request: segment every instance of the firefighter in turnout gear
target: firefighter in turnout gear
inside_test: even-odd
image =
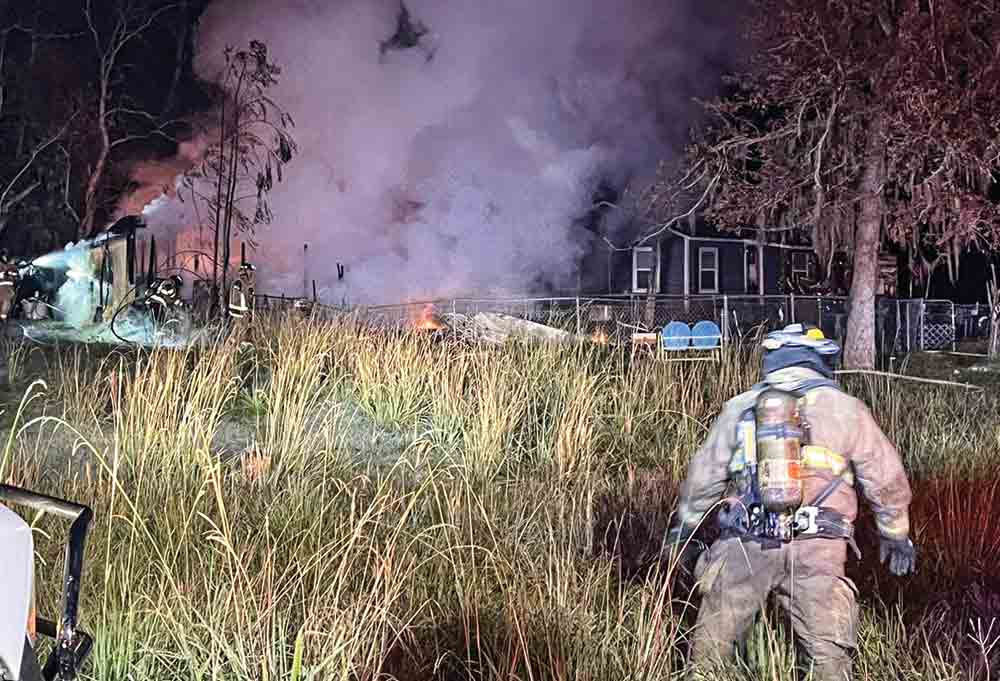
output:
[[[248,262],[244,262],[240,267],[237,278],[231,286],[229,295],[228,310],[229,316],[235,319],[252,318],[254,305],[255,289],[255,267]]]
[[[858,509],[855,482],[874,512],[881,539],[880,558],[896,576],[915,572],[916,554],[909,536],[910,487],[899,455],[863,403],[839,389],[829,362],[840,350],[818,330],[795,324],[768,335],[764,342],[763,381],[728,402],[692,461],[681,489],[677,515],[669,531],[666,548],[671,558],[692,567],[702,599],[692,645],[692,670],[696,675],[731,660],[771,592],[789,615],[796,638],[816,681],[845,681],[851,678],[852,654],[856,647],[858,611],[856,587],[844,572],[848,548],[859,554],[852,532]],[[718,504],[719,539],[693,561],[694,534],[705,515]]]
[[[183,306],[180,294],[183,283],[182,279],[178,274],[168,277],[154,280],[148,290],[145,303],[156,323],[163,323],[171,313]]]
[[[0,322],[5,322],[8,318],[13,308],[20,279],[19,269],[15,263],[11,261],[6,250],[0,251]]]

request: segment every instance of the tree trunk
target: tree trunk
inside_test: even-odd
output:
[[[92,172],[87,185],[84,202],[85,210],[77,238],[89,238],[94,236],[99,193],[108,157],[107,149],[103,148]]]
[[[41,11],[41,4],[40,0],[36,0],[31,33],[31,38],[28,62],[26,71],[30,74],[34,73],[34,69],[37,61],[39,24],[39,19]],[[20,158],[24,152],[26,141],[28,117],[22,116],[19,129],[15,158]]]
[[[853,274],[849,300],[847,334],[844,351],[844,367],[852,369],[870,369],[875,367],[875,343],[876,335],[875,296],[879,272],[878,259],[883,211],[881,192],[884,176],[884,123],[877,117],[870,126],[864,160],[865,164],[861,187],[862,197],[855,236]]]
[[[166,118],[174,111],[177,95],[181,80],[184,74],[185,60],[188,43],[188,36],[190,24],[188,5],[187,0],[183,0],[177,4],[180,16],[175,48],[175,64],[174,69],[161,112],[161,117]]]
[[[988,357],[991,362],[1000,359],[1000,281],[997,280],[995,268],[991,266],[992,278],[987,285],[987,296],[990,318],[990,328],[988,348]]]
[[[98,157],[89,178],[84,195],[84,212],[77,238],[89,238],[95,235],[96,231],[95,226],[99,195],[111,149],[111,142],[107,112],[108,108],[108,85],[110,69],[105,68],[102,61],[102,71],[98,107],[98,123],[101,145]]]

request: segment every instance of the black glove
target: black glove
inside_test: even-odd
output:
[[[882,537],[880,544],[880,563],[885,564],[888,557],[889,561],[889,571],[896,576],[902,576],[916,572],[916,549],[911,540],[907,539],[898,540]]]
[[[668,531],[662,555],[665,560],[667,569],[677,565],[684,571],[688,573],[693,573],[695,565],[702,552],[706,549],[706,545],[693,537],[694,532],[681,527],[674,527]]]

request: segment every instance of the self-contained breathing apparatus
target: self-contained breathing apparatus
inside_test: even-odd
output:
[[[786,390],[766,383],[755,386],[756,396],[754,404],[742,414],[737,426],[737,450],[730,464],[730,472],[736,479],[740,496],[719,512],[719,524],[724,534],[735,535],[773,547],[794,539],[818,537],[845,539],[858,551],[853,538],[853,525],[840,513],[821,506],[850,472],[842,456],[811,443],[808,421],[805,417],[806,392],[823,387],[840,388],[834,380],[818,377]],[[806,502],[801,472],[817,459],[822,459],[835,477],[815,498]]]
[[[229,298],[227,309],[230,317],[236,319],[253,316],[255,299],[255,267],[250,263],[245,261],[245,252],[244,260],[239,269],[238,275],[230,287]]]
[[[180,292],[184,282],[178,274],[169,277],[154,279],[147,288],[145,295],[137,304],[148,310],[153,318],[158,323],[162,323],[176,310],[183,309],[184,303],[180,296]]]

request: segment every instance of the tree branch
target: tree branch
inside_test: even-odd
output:
[[[64,135],[69,123],[68,121],[62,129],[49,139],[44,141],[36,147],[19,171],[0,193],[0,213],[6,212],[9,208],[25,198],[39,184],[36,183],[30,187],[28,191],[17,194],[8,202],[8,196],[18,182],[34,163],[38,156],[50,146],[58,141]]]

